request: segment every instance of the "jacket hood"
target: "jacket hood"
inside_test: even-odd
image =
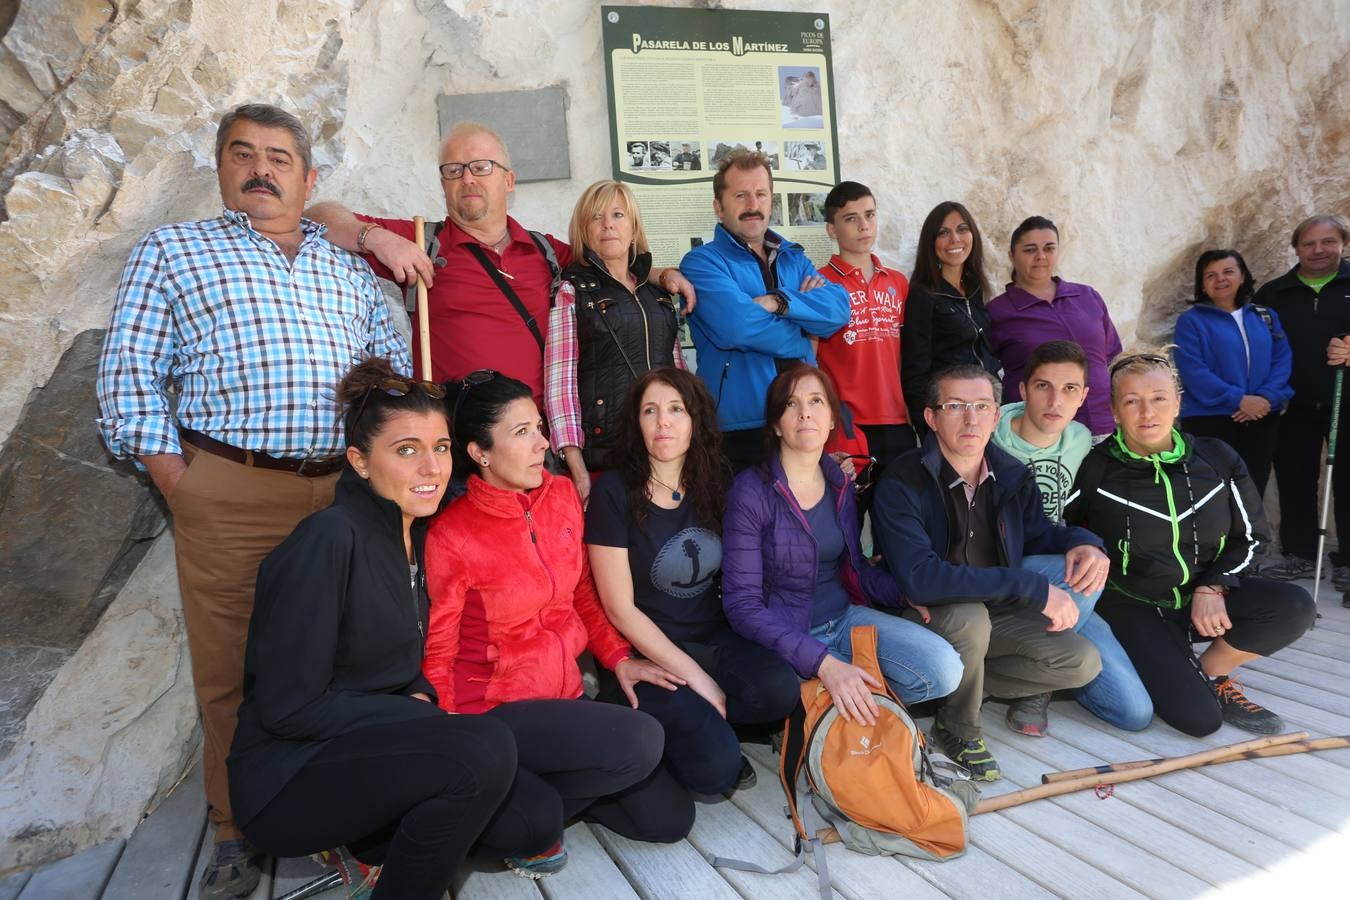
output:
[[[1072,420],[1056,442],[1046,447],[1040,447],[1024,440],[1012,428],[1012,421],[1025,413],[1025,401],[1004,404],[993,439],[997,446],[1025,464],[1071,456],[1081,457],[1091,448],[1091,432],[1084,426]]]

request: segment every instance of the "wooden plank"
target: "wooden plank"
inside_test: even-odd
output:
[[[1271,656],[1257,662],[1263,662],[1273,660],[1294,664],[1305,670],[1322,673],[1324,678],[1329,677],[1350,679],[1350,663],[1314,653],[1301,648],[1296,644],[1281,649]]]
[[[1246,673],[1250,679],[1239,669],[1238,676],[1245,686],[1244,692],[1254,701],[1278,713],[1285,722],[1288,730],[1304,729],[1314,736],[1341,735],[1350,733],[1350,717],[1320,708],[1314,704],[1318,701],[1317,695],[1302,686],[1286,684],[1278,688],[1288,696],[1275,696],[1266,687],[1278,686],[1278,679],[1272,680],[1258,672]],[[1294,699],[1297,694],[1301,699]]]
[[[1350,662],[1350,647],[1320,639],[1321,631],[1315,630],[1307,633],[1292,644],[1292,647],[1311,653],[1344,662]]]
[[[688,841],[701,853],[742,860],[768,869],[776,869],[790,864],[795,856],[779,843],[739,807],[729,802],[699,804],[697,820]],[[787,900],[820,900],[818,879],[809,868],[802,867],[791,873],[769,875],[739,871],[731,868],[717,868],[718,872],[743,896],[756,898],[771,897]],[[826,850],[831,871],[835,857],[839,855],[832,846]],[[855,895],[841,888],[840,893],[851,899]]]
[[[559,873],[538,881],[539,889],[548,900],[569,900],[574,897],[589,900],[627,900],[638,896],[622,873],[585,824],[577,823],[566,830],[564,840],[569,856],[568,865]]]
[[[27,882],[19,896],[21,900],[69,900],[73,898],[96,898],[100,897],[125,847],[126,840],[118,838],[38,869]]]
[[[23,888],[32,877],[32,871],[20,871],[0,879],[0,900],[16,900]]]
[[[459,900],[541,900],[542,896],[537,881],[509,872],[499,861],[471,860],[457,873],[451,895]]]
[[[992,855],[976,842],[971,841],[965,856],[948,862],[931,862],[891,856],[888,861],[902,869],[907,869],[947,896],[977,900],[988,898],[1049,897],[1053,894]],[[874,858],[848,851],[837,853],[837,847],[831,846],[829,864],[832,873],[840,872],[849,856],[872,865]],[[767,748],[742,745],[746,754],[759,764],[774,759]],[[889,889],[863,896],[896,896],[908,883],[888,878]],[[851,885],[851,880],[846,873],[844,884]],[[780,798],[776,806],[781,810],[783,803]],[[785,833],[790,836],[791,831],[789,827]]]
[[[1271,867],[1295,852],[1298,844],[1277,823],[1263,830],[1257,823],[1288,814],[1264,802],[1201,777],[1199,769],[1156,779],[1143,780],[1118,787],[1112,799],[1145,809],[1161,820],[1208,840],[1257,865]],[[1097,730],[1091,725],[1066,717],[1052,719],[1052,734],[1063,746],[1076,748],[1080,757],[1056,756],[1046,759],[1043,771],[1056,771],[1083,763],[1092,764],[1152,756],[1151,751],[1128,741],[1136,735],[1123,732]],[[1310,839],[1327,833],[1314,825],[1309,831]],[[1176,789],[1179,783],[1194,788],[1190,791]],[[1297,819],[1298,825],[1307,826],[1305,820]],[[1091,751],[1078,749],[1090,745]]]
[[[1323,687],[1296,682],[1265,671],[1256,666],[1244,666],[1236,670],[1235,678],[1246,687],[1255,688],[1270,695],[1296,701],[1323,712],[1340,717],[1341,725],[1337,725],[1328,718],[1331,728],[1327,733],[1344,734],[1350,731],[1350,699],[1338,691],[1327,690]],[[1335,686],[1343,689],[1344,683]]]
[[[1203,893],[1206,885],[1221,886],[1226,880],[1256,874],[1258,866],[1228,850],[1225,843],[1177,826],[1157,816],[1151,807],[1173,802],[1169,792],[1144,782],[1141,791],[1128,791],[1134,802],[1101,801],[1091,791],[1069,794],[1049,801],[1100,827],[1106,834],[1093,838],[1085,836],[1067,841],[1066,846],[1088,854],[1093,862],[1106,870],[1132,872],[1147,882],[1129,882],[1149,895],[1179,896]],[[1023,786],[1039,785],[1039,775],[1047,769],[1075,768],[1095,762],[1091,755],[1053,738],[1019,738],[1008,733],[1007,740],[991,741],[996,758],[1007,765]],[[1047,801],[1040,801],[1015,809],[1030,830],[1049,828],[1050,812],[1034,808]]]
[[[132,834],[105,890],[104,900],[141,900],[148,897],[183,897],[187,893],[189,877],[206,829],[207,804],[204,793],[200,764],[196,764],[151,815],[140,823]]]
[[[592,824],[590,828],[595,836],[621,870],[633,888],[643,900],[680,900],[691,897],[736,899],[739,895],[687,840],[674,844],[655,844],[630,840],[600,825]]]
[[[1258,768],[1253,761],[1243,761],[1168,774],[1152,780],[1218,812],[1225,813],[1273,837],[1285,836],[1300,845],[1325,838],[1328,830],[1335,831],[1341,823],[1335,818],[1304,807],[1302,800],[1312,788],[1279,773]],[[1119,734],[1142,751],[1136,758],[1155,756],[1176,756],[1195,751],[1197,740],[1156,722],[1145,732]],[[1061,717],[1072,718],[1099,728],[1101,724],[1089,712],[1063,704]],[[1218,743],[1231,743],[1246,737],[1248,733],[1226,726],[1218,734]],[[1061,740],[1078,744],[1061,731],[1057,731]],[[1325,804],[1326,796],[1321,794],[1316,804]]]

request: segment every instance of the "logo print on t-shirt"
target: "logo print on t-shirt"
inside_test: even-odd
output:
[[[1073,473],[1056,458],[1043,458],[1033,461],[1032,466],[1038,487],[1040,491],[1046,515],[1053,521],[1059,522],[1063,514],[1062,503],[1072,489]]]
[[[713,532],[705,528],[691,527],[678,532],[665,542],[653,560],[650,575],[652,583],[659,591],[680,599],[691,599],[703,593],[720,570],[722,551],[720,538]]]

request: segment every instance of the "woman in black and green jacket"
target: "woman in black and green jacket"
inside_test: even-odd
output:
[[[1173,427],[1181,404],[1176,370],[1165,356],[1151,353],[1123,355],[1110,366],[1111,402],[1118,429],[1084,459],[1064,512],[1067,523],[1086,527],[1104,539],[1113,568],[1097,607],[1128,654],[1151,697],[1160,719],[1194,737],[1209,734],[1226,722],[1257,733],[1276,733],[1284,728],[1280,717],[1248,700],[1230,674],[1239,665],[1287,646],[1309,628],[1316,613],[1308,593],[1297,585],[1253,576],[1258,548],[1268,540],[1260,499],[1238,453],[1219,440],[1188,435]],[[1191,645],[1202,640],[1211,643],[1197,659]]]

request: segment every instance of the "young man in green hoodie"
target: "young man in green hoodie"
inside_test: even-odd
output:
[[[1092,446],[1092,436],[1087,427],[1073,420],[1088,391],[1086,384],[1087,361],[1083,349],[1076,342],[1057,340],[1041,344],[1029,355],[1021,388],[1024,401],[1004,405],[992,442],[1033,469],[1046,514],[1059,523],[1079,467]],[[1080,608],[1075,630],[1095,644],[1102,659],[1102,672],[1090,683],[1073,691],[1078,702],[1103,720],[1127,730],[1142,730],[1152,718],[1152,703],[1130,660],[1104,620],[1092,611],[1100,592],[1085,596],[1065,586],[1065,559],[1061,556],[1031,556],[1023,559],[1023,567],[1047,574],[1053,584],[1063,586]],[[1040,736],[1047,732],[1049,693],[1013,701],[1008,712],[1008,726],[1021,733]]]

